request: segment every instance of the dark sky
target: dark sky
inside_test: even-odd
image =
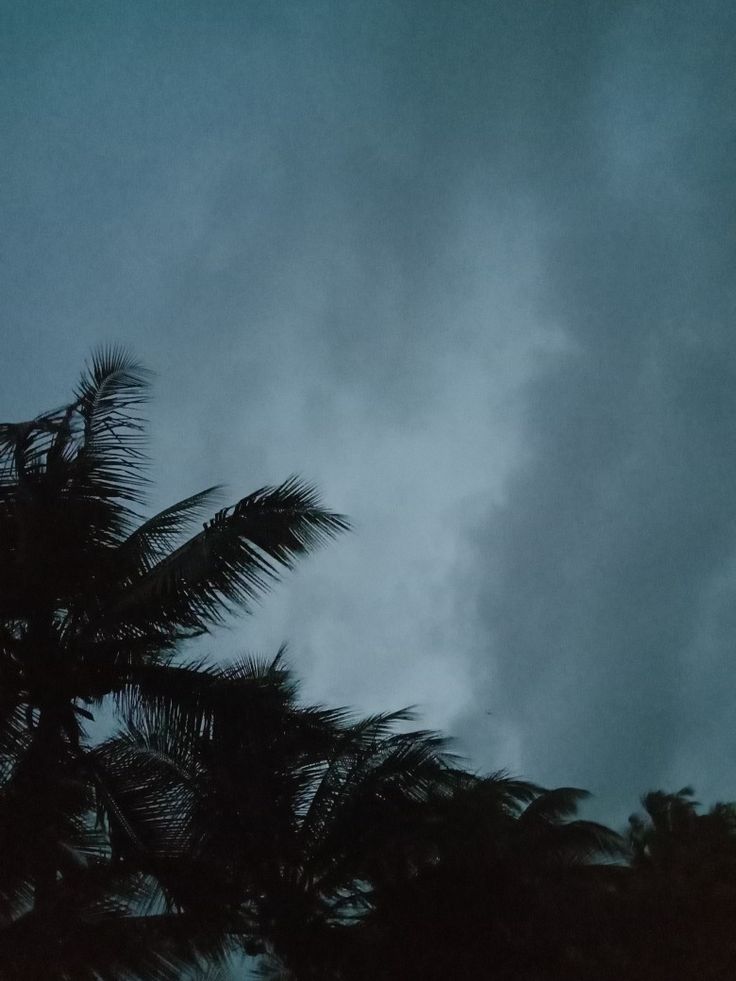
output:
[[[252,617],[208,641],[217,654],[274,649],[286,637],[309,696],[371,710],[416,703],[428,724],[448,729],[477,768],[507,767],[546,784],[580,784],[596,792],[600,812],[620,819],[648,788],[693,783],[704,800],[736,795],[736,466],[735,201],[736,9],[727,2],[344,0],[52,2],[4,0],[0,28],[0,281],[4,318],[2,416],[18,419],[65,401],[88,351],[101,340],[125,343],[160,374],[151,413],[159,505],[217,481],[227,482],[233,498],[296,471],[320,484],[327,504],[352,515],[356,532],[308,562]]]

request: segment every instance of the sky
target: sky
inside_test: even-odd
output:
[[[416,704],[423,723],[449,732],[470,766],[483,772],[503,767],[543,784],[584,786],[595,793],[592,815],[623,821],[646,790],[693,784],[702,801],[736,798],[736,492],[736,360],[734,252],[736,241],[736,10],[726,2],[548,0],[297,0],[62,2],[0,0],[0,292],[3,316],[0,416],[13,421],[68,401],[83,361],[97,343],[122,342],[158,374],[150,412],[156,508],[219,481],[233,499],[296,472],[319,485],[325,504],[352,517],[354,532],[307,560],[249,617],[206,639],[214,657],[276,650],[285,639],[307,698],[370,712]]]

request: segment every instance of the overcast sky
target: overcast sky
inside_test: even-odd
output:
[[[648,788],[693,783],[703,800],[736,796],[736,335],[734,321],[736,12],[729,2],[342,0],[53,2],[2,0],[0,34],[0,292],[3,314],[2,418],[24,418],[67,400],[86,354],[100,341],[124,342],[159,374],[151,411],[157,506],[221,480],[233,498],[296,471],[320,485],[326,504],[351,515],[356,530],[290,576],[257,614],[207,641],[216,655],[274,649],[286,638],[310,698],[372,710],[417,704],[427,724],[449,730],[474,768],[506,767],[545,784],[578,784],[596,792],[599,813],[619,820]]]

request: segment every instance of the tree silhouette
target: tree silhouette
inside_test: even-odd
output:
[[[296,685],[280,654],[273,662],[243,661],[191,671],[186,697],[142,700],[131,706],[126,730],[102,744],[96,752],[103,761],[120,809],[115,819],[129,830],[118,837],[139,863],[145,851],[149,869],[181,908],[205,914],[213,894],[232,911],[231,933],[249,953],[264,953],[299,978],[339,976],[352,943],[352,927],[371,907],[376,886],[399,862],[423,861],[418,835],[420,808],[450,785],[452,770],[441,739],[431,732],[396,730],[409,716],[405,711],[355,720],[347,712],[300,705]]]
[[[596,976],[601,944],[600,921],[591,911],[620,869],[604,862],[622,855],[623,843],[619,836],[601,825],[573,818],[584,792],[569,787],[548,791],[499,773],[482,779],[458,770],[453,792],[431,806],[426,824],[431,828],[434,856],[412,875],[402,875],[385,884],[365,925],[367,944],[355,977],[438,979],[449,977],[516,979],[584,978]]]
[[[736,806],[718,803],[702,814],[690,788],[686,787],[675,793],[651,792],[642,798],[644,813],[630,817],[631,872],[622,898],[624,905],[621,930],[630,976],[634,979],[662,979],[673,976],[698,978],[707,981],[736,976],[736,940],[733,929],[733,912],[736,907]]]
[[[278,578],[279,572],[348,526],[345,519],[322,508],[313,488],[292,477],[278,487],[266,487],[215,513],[193,537],[185,537],[190,526],[213,509],[217,487],[196,494],[144,521],[138,512],[147,487],[144,426],[139,414],[147,396],[149,373],[116,347],[95,354],[69,405],[23,423],[0,425],[0,847],[4,856],[0,876],[0,971],[7,977],[178,977],[181,965],[224,945],[223,903],[195,921],[171,890],[156,879],[156,857],[147,839],[139,837],[128,813],[168,823],[167,860],[183,843],[172,796],[167,799],[173,821],[147,797],[145,780],[137,789],[118,772],[119,744],[92,747],[86,727],[104,699],[113,697],[124,714],[142,706],[188,719],[191,734],[202,724],[196,702],[217,673],[176,663],[176,645],[220,622],[234,608],[248,609],[252,600]]]

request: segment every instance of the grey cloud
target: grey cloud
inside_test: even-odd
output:
[[[430,724],[455,726],[477,765],[514,764],[540,780],[588,784],[612,804],[690,766],[684,778],[705,786],[718,730],[709,710],[725,715],[731,550],[732,291],[733,128],[728,119],[731,14],[721,4],[486,2],[142,3],[116,8],[93,3],[2,5],[3,33],[2,286],[6,332],[3,411],[17,417],[62,401],[84,355],[96,340],[125,341],[160,372],[152,414],[159,504],[218,479],[241,491],[297,470],[319,482],[329,503],[355,517],[357,533],[314,561],[265,604],[259,616],[213,642],[216,650],[275,645],[287,636],[311,694],[373,708],[419,701]],[[722,686],[697,672],[699,649]]]
[[[713,684],[692,684],[698,650],[725,644],[723,625],[702,622],[714,581],[724,591],[723,573],[734,552],[733,439],[736,397],[732,332],[734,217],[732,135],[723,124],[732,86],[728,69],[733,53],[722,10],[641,6],[625,17],[610,35],[607,54],[587,93],[596,111],[583,146],[600,167],[549,204],[545,251],[547,276],[540,300],[568,338],[569,348],[527,389],[525,431],[532,462],[511,480],[508,505],[489,514],[477,556],[478,568],[491,564],[494,578],[478,594],[479,621],[495,638],[487,648],[500,720],[491,725],[474,715],[465,736],[476,745],[507,723],[518,735],[519,763],[539,779],[574,781],[599,791],[608,809],[662,782],[693,782],[708,793],[734,794],[734,785],[713,787],[712,753],[682,753],[720,713],[722,753],[732,749],[726,717],[734,698],[713,698]],[[729,687],[733,675],[725,660],[711,655],[710,666]],[[480,658],[477,670],[491,685],[489,669]]]

